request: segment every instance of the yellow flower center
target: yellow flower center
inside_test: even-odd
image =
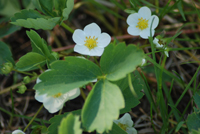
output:
[[[127,127],[127,125],[126,124],[118,123],[117,125],[121,128],[126,131]]]
[[[55,98],[57,98],[61,96],[62,94],[63,93],[58,93],[52,96]]]
[[[85,44],[84,45],[90,50],[95,48],[96,46],[97,48],[97,42],[98,44],[97,39],[99,38],[95,38],[95,37],[94,35],[92,39],[90,35],[88,38],[87,36],[85,42],[84,40]]]
[[[142,17],[138,19],[138,23],[137,24],[139,25],[135,26],[141,30],[146,29],[148,26],[148,20],[144,19]]]

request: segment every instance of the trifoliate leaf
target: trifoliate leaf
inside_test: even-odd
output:
[[[41,29],[46,30],[50,30],[59,22],[60,18],[61,17],[47,18],[36,11],[34,10],[30,10],[32,9],[28,10],[25,9],[20,12],[21,13],[16,13],[11,19],[12,23],[11,21],[12,24],[28,28]]]
[[[7,47],[7,43],[6,45],[5,43],[0,41],[0,68],[1,68],[2,68],[4,63],[9,62],[11,62],[14,66],[14,61],[12,57],[12,54],[8,46]],[[2,74],[2,73],[1,69],[0,69],[0,74]]]
[[[82,131],[80,127],[81,126],[81,122],[79,120],[80,117],[79,116],[75,116],[71,113],[66,116],[68,117],[63,118],[60,125],[58,130],[58,134],[82,134]]]
[[[38,68],[38,65],[43,66],[45,64],[46,60],[47,59],[43,56],[37,53],[33,52],[30,52],[20,58],[18,62],[16,64],[16,69],[20,71],[28,71],[33,70]]]
[[[55,0],[54,2],[55,8],[58,12],[59,16],[62,16],[63,10],[64,8],[65,10],[67,3],[66,5],[67,1],[68,0]]]
[[[101,78],[101,80],[97,82],[89,94],[83,107],[81,115],[82,115],[82,117],[83,127],[84,127],[90,132],[95,130],[99,133],[103,133],[105,131],[111,130],[113,124],[113,120],[115,120],[118,118],[119,114],[119,110],[125,106],[124,101],[123,95],[122,95],[121,91],[117,85],[111,83],[107,80],[102,80]]]
[[[101,58],[100,63],[102,70],[106,76],[107,79],[113,81],[115,81],[123,78],[126,77],[127,74],[135,70],[137,66],[141,64],[144,57],[144,54],[142,50],[133,45],[128,45],[127,47],[125,43],[119,43],[119,44],[115,46],[112,44],[111,44],[106,47],[104,52]]]
[[[42,12],[48,14],[46,15],[51,15],[53,12],[53,8],[54,4],[53,6],[54,2],[53,0],[39,0],[41,6],[44,12]]]
[[[50,119],[51,124],[48,128],[48,134],[57,134],[58,130],[58,126],[60,125],[62,119],[68,115],[70,113],[68,112],[66,113],[65,113],[61,115],[56,115]],[[77,111],[73,111],[71,112],[75,115],[81,115],[81,110],[75,110]]]
[[[53,62],[50,66],[50,70],[41,74],[39,78],[41,81],[41,82],[35,85],[34,88],[34,89],[39,90],[40,94],[43,94],[54,95],[58,93],[65,93],[75,88],[80,87],[88,83],[97,78],[97,76],[101,76],[102,74],[101,70],[100,69],[97,65],[90,61],[86,59],[75,57],[68,57],[64,60],[66,61],[57,61]]]

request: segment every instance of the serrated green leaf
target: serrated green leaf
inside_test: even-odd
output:
[[[27,28],[33,28],[37,30],[40,29],[46,30],[50,30],[54,28],[57,23],[59,22],[60,18],[61,17],[56,17],[47,19],[41,18],[34,19],[30,18],[29,18],[25,20],[23,19],[19,19],[14,22],[11,22],[12,24],[20,26]]]
[[[191,129],[198,130],[200,127],[200,111],[197,113],[195,112],[189,115],[188,116],[187,120],[186,121],[189,131],[193,130]]]
[[[12,54],[8,46],[7,47],[7,43],[6,45],[5,43],[0,41],[0,69],[2,67],[4,63],[9,62],[13,63],[14,66],[14,61],[12,57]],[[2,74],[1,69],[0,70],[0,74]]]
[[[79,120],[79,116],[75,116],[71,113],[66,116],[68,117],[63,118],[60,125],[58,130],[58,134],[82,134],[82,131],[80,127],[81,126],[81,122]]]
[[[113,124],[113,120],[115,120],[118,118],[119,114],[119,110],[122,108],[124,108],[124,99],[122,94],[121,91],[117,85],[111,83],[107,80],[101,80],[97,82],[89,94],[86,100],[82,110],[82,119],[83,125],[89,132],[95,130],[100,133],[102,133],[105,131],[111,130]]]
[[[65,113],[61,115],[56,115],[50,119],[51,124],[48,128],[48,134],[57,134],[58,130],[58,126],[60,125],[62,118],[66,117],[69,113],[68,111],[67,113]],[[77,111],[73,111],[71,112],[75,115],[81,115],[81,110],[75,110]]]
[[[112,129],[108,132],[104,132],[103,134],[127,134],[127,132],[126,132],[117,125],[118,124],[113,123]]]
[[[39,90],[40,93],[43,94],[53,95],[59,93],[65,93],[75,88],[80,87],[88,83],[97,78],[97,76],[103,75],[100,69],[97,65],[90,61],[86,59],[75,57],[68,57],[64,60],[66,61],[56,61],[51,64],[51,70],[43,73],[44,74],[41,74],[39,78],[42,82],[39,83],[34,86],[34,89]]]
[[[139,72],[137,70],[135,71],[131,75],[132,84],[134,88],[137,95],[137,98],[133,95],[129,87],[128,81],[128,77],[125,78],[115,82],[114,83],[118,85],[122,91],[123,97],[124,95],[125,103],[125,108],[124,108],[120,110],[120,114],[122,114],[130,111],[132,107],[133,108],[135,107],[141,102],[138,100],[142,98],[144,94],[140,91],[145,88],[146,88],[146,86]]]
[[[46,57],[50,56],[51,54],[48,47],[46,43],[35,31],[31,30],[30,31],[26,31],[27,34],[31,41],[32,49],[33,49],[32,51],[42,55]]]
[[[42,65],[46,62],[46,58],[43,56],[37,53],[33,52],[30,52],[20,58],[18,62],[16,64],[16,69],[20,71],[28,71],[33,70],[39,68],[36,66],[41,65]]]
[[[68,19],[69,15],[72,10],[74,6],[74,0],[67,0],[66,4],[66,8],[63,9],[63,14],[62,14],[64,18],[63,17],[63,21]]]
[[[115,46],[116,45],[111,44],[106,47],[104,52],[101,58],[100,63],[102,70],[106,76],[107,79],[113,81],[115,81],[123,78],[126,77],[127,74],[135,70],[138,65],[141,65],[142,61],[143,57],[144,59],[144,54],[142,50],[133,45],[128,45],[127,47],[125,43],[119,43],[119,44]]]

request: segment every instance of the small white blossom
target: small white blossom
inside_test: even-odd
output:
[[[54,113],[58,111],[63,108],[64,103],[69,100],[73,99],[79,96],[80,94],[80,89],[78,88],[71,90],[70,91],[63,94],[64,93],[58,93],[52,96],[49,96],[46,94],[39,95],[39,91],[37,90],[36,89],[35,99],[40,102],[43,103],[44,107],[51,113]],[[36,82],[37,83],[41,82],[42,81],[38,78]]]
[[[139,13],[134,13],[129,15],[127,19],[127,22],[129,26],[127,30],[130,35],[137,36],[139,35],[141,38],[147,39],[150,35],[150,29],[152,21],[153,19],[152,30],[151,28],[152,32],[152,36],[154,36],[155,31],[154,29],[158,26],[159,20],[159,18],[155,15],[151,15],[151,10],[147,7],[141,7],[138,12]]]
[[[163,42],[159,39],[158,39],[155,37],[153,41],[153,42],[156,46],[156,48],[163,48],[164,46]]]
[[[137,134],[137,130],[133,127],[131,126],[133,126],[133,122],[131,118],[130,114],[127,113],[125,114],[118,120],[114,120],[114,124],[115,123],[121,128],[124,130],[129,134]]]
[[[72,37],[74,41],[76,44],[74,48],[74,51],[84,55],[95,56],[101,56],[103,52],[105,47],[110,43],[111,39],[110,35],[109,35],[106,33],[101,33],[101,30],[99,26],[95,23],[92,23],[88,25],[82,30],[79,29],[75,30]]]
[[[26,134],[21,130],[16,130],[11,133],[13,134]]]
[[[156,36],[153,41],[153,42],[156,46],[156,48],[162,49],[160,48],[164,49],[164,51],[165,54],[168,58],[169,56],[167,47],[164,48],[164,43],[161,39],[157,39]]]

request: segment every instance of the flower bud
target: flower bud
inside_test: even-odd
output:
[[[27,88],[24,84],[18,87],[18,91],[17,92],[21,94],[26,93],[24,92],[28,89]]]
[[[29,76],[25,76],[23,79],[23,82],[26,84],[30,83],[31,79]]]
[[[13,67],[13,64],[10,62],[5,62],[7,63],[3,64],[3,68],[2,66],[1,70],[3,74],[8,74],[12,71]]]

